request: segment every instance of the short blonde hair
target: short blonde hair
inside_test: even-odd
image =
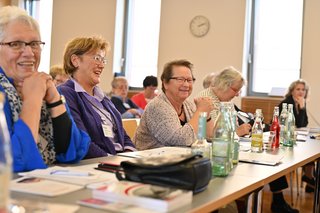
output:
[[[77,37],[73,39],[69,42],[67,44],[64,53],[64,64],[63,66],[66,73],[72,76],[73,74],[77,69],[73,64],[71,60],[71,56],[74,55],[80,56],[86,53],[91,52],[97,50],[101,50],[107,52],[110,50],[110,45],[106,40],[99,36],[95,36],[91,37]]]
[[[231,65],[230,67],[224,68],[219,74],[215,76],[212,86],[222,91],[226,91],[234,82],[241,82],[243,87],[244,83],[245,85],[245,81],[240,72],[233,67]]]
[[[214,77],[217,75],[213,72],[211,73],[206,75],[203,81],[203,85],[204,89],[205,89],[211,86],[213,83]]]
[[[60,65],[55,65],[50,67],[50,70],[49,74],[53,77],[51,78],[55,79],[57,75],[67,75],[62,66]]]

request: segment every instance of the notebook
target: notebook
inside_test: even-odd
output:
[[[262,153],[244,152],[239,152],[239,161],[242,162],[252,163],[257,164],[274,166],[280,163],[281,161],[281,159],[285,156],[282,154],[269,154],[264,152]]]

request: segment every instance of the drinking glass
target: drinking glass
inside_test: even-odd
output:
[[[8,131],[6,120],[3,110],[4,96],[1,92],[0,95],[0,212],[2,213],[9,212],[9,196],[10,198],[9,188],[11,177],[11,167],[12,163],[10,145],[10,137]]]

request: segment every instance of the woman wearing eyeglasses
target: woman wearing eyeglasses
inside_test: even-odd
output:
[[[133,140],[137,148],[141,150],[166,146],[190,146],[195,141],[198,129],[198,120],[200,112],[209,112],[214,109],[213,107],[211,98],[199,98],[192,101],[187,98],[192,94],[194,79],[192,69],[193,65],[188,60],[177,60],[169,62],[165,66],[161,76],[162,86],[162,93],[160,94],[149,102],[147,107],[143,114]],[[211,129],[206,133],[211,134],[213,126],[212,120],[208,119],[207,129]]]
[[[215,109],[211,111],[211,117],[214,121],[217,117],[219,112],[219,106],[220,102],[227,102],[231,101],[234,97],[239,96],[242,88],[245,82],[240,72],[235,69],[236,68],[231,67],[227,67],[215,76],[210,87],[207,88],[199,93],[199,97],[211,97],[216,107]],[[238,136],[241,136],[249,134],[251,127],[250,123],[245,123],[237,127],[236,132]]]
[[[56,162],[65,163],[70,163],[80,161],[85,155],[89,146],[89,137],[85,132],[78,129],[60,96],[50,75],[43,72],[38,72],[38,67],[40,63],[41,52],[44,42],[41,41],[38,23],[23,10],[16,7],[8,6],[0,8],[0,91],[4,93],[6,97],[4,105],[4,111],[11,139],[11,143],[13,158],[13,168],[14,172],[28,171],[33,169],[46,168],[47,166]]]
[[[117,109],[121,114],[122,118],[140,118],[143,112],[143,110],[136,105],[131,99],[127,97],[128,93],[128,83],[125,77],[119,76],[115,77],[111,83],[112,89],[111,96],[111,100]]]
[[[108,97],[105,96],[103,91],[96,85],[100,83],[100,77],[107,62],[105,57],[110,47],[108,43],[103,39],[99,37],[78,37],[70,41],[66,46],[64,54],[64,69],[71,77],[68,81],[58,87],[58,88],[65,97],[77,125],[81,129],[87,132],[91,138],[90,146],[86,158],[98,157],[117,154],[118,152],[131,151],[135,150],[133,143],[125,131],[122,125],[121,115],[114,106]]]

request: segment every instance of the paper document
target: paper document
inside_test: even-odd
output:
[[[18,174],[22,176],[35,177],[41,178],[63,182],[83,186],[93,183],[116,180],[115,174],[99,171],[94,169],[98,164],[92,164],[88,165],[76,167],[64,167],[56,166],[50,167],[46,169],[38,169],[28,172],[20,173]]]
[[[191,153],[191,149],[187,147],[162,147],[158,148],[141,151],[131,152],[120,153],[117,155],[123,156],[136,158],[147,157],[153,157],[167,155],[182,155],[189,154]]]
[[[276,165],[281,162],[281,159],[285,156],[282,154],[276,154],[276,155],[263,152],[262,153],[244,152],[239,152],[239,161],[244,162],[252,163],[257,164],[268,165],[272,165],[272,166]]]

